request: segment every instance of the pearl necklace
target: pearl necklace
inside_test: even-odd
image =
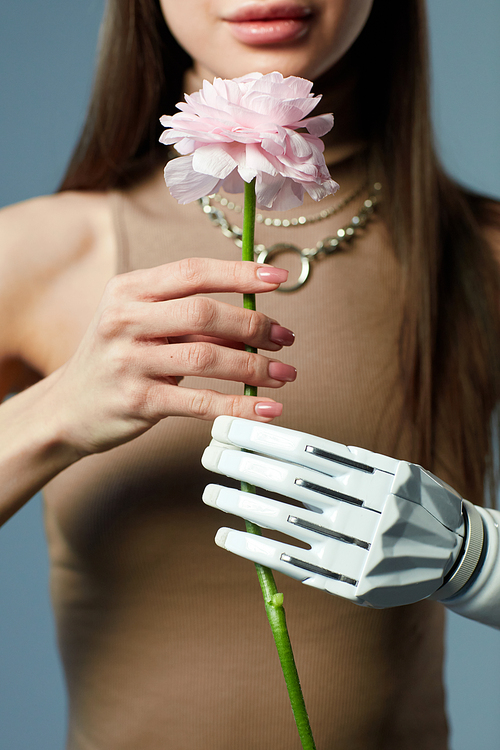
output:
[[[296,282],[288,286],[280,286],[277,291],[284,292],[296,291],[304,285],[310,276],[311,270],[311,262],[325,256],[331,255],[343,249],[343,245],[351,240],[357,230],[365,226],[372,217],[376,206],[380,200],[381,184],[377,182],[373,184],[368,197],[348,224],[338,230],[335,235],[326,237],[319,241],[311,248],[302,248],[290,243],[277,243],[269,247],[259,244],[255,245],[254,252],[258,263],[270,263],[282,254],[289,253],[298,255],[301,263],[301,271]],[[219,227],[223,235],[233,240],[236,245],[241,248],[242,229],[236,225],[230,223],[222,211],[214,207],[211,202],[215,199],[213,195],[199,199],[202,210],[210,219],[214,225]],[[270,220],[269,226],[296,226],[299,222],[297,218],[297,224],[285,224],[283,220]],[[331,215],[341,209],[337,206],[329,210]],[[228,201],[227,206],[230,210],[236,206]],[[321,211],[319,220],[324,218]],[[306,219],[302,224],[309,223]],[[350,196],[348,202],[354,198]],[[361,192],[361,187],[357,193]]]
[[[263,214],[257,213],[255,219],[257,224],[262,224],[266,226],[281,227],[289,228],[287,227],[302,226],[311,223],[316,223],[326,219],[339,212],[359,196],[368,185],[368,180],[358,187],[341,202],[316,214],[307,216],[303,215],[289,219],[287,218],[283,219],[266,217]],[[243,207],[224,197],[218,193],[209,196],[211,200],[220,204],[221,206],[240,214],[243,212]]]

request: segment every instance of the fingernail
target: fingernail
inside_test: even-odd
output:
[[[260,280],[270,283],[282,283],[286,281],[288,277],[288,271],[284,269],[272,267],[273,266],[262,266],[257,269],[257,275]]]
[[[272,324],[270,330],[269,339],[274,343],[279,344],[283,346],[290,346],[294,343],[295,337],[294,333],[290,330],[277,324]]]
[[[260,402],[256,404],[254,409],[256,414],[259,416],[271,418],[277,417],[282,414],[283,406],[281,403],[273,402]]]
[[[289,382],[293,382],[296,378],[297,372],[295,368],[291,366],[278,361],[270,361],[268,368],[268,373],[271,378],[281,381]]]

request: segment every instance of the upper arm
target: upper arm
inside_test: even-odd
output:
[[[37,375],[22,358],[19,348],[19,334],[22,323],[24,309],[30,305],[31,270],[30,249],[34,244],[31,208],[25,203],[5,208],[0,211],[0,319],[2,323],[0,327],[0,400],[10,393],[20,391],[37,380]]]
[[[3,208],[0,212],[0,318],[6,323],[0,327],[0,355],[2,359],[22,355],[21,333],[36,304],[44,294],[51,282],[70,260],[73,253],[73,240],[68,237],[64,207],[58,200],[59,196],[44,196]]]
[[[64,193],[32,199],[0,210],[0,322],[0,399],[8,392],[21,390],[39,379],[36,350],[44,346],[44,328],[47,317],[62,317],[67,307],[74,302],[74,292],[63,292],[72,276],[79,271],[79,265],[91,257],[106,231],[103,208],[108,204],[95,194]],[[87,275],[85,283],[91,283]]]

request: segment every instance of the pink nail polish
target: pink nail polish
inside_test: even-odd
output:
[[[296,378],[297,372],[295,368],[291,366],[278,361],[270,361],[268,368],[268,373],[270,377],[276,380],[287,382],[293,382]]]
[[[260,280],[270,283],[282,283],[286,281],[288,277],[288,271],[284,269],[272,267],[273,266],[262,266],[257,268],[257,275]]]
[[[256,415],[264,417],[272,418],[280,416],[282,413],[283,407],[281,403],[273,402],[260,402],[255,405],[255,411]]]
[[[290,346],[294,343],[295,337],[294,333],[290,330],[277,324],[272,323],[271,327],[269,337],[272,342],[284,346]]]

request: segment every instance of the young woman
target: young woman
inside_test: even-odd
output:
[[[485,475],[492,485],[491,417],[499,392],[499,333],[496,252],[500,245],[497,207],[461,191],[442,174],[433,151],[428,118],[423,4],[417,0],[327,0],[280,2],[114,0],[108,3],[98,77],[85,129],[59,194],[3,210],[0,222],[2,241],[1,307],[12,324],[1,331],[3,392],[20,391],[1,407],[2,519],[6,519],[44,485],[54,600],[70,698],[69,748],[292,748],[298,745],[252,566],[227,557],[212,544],[220,515],[199,502],[208,475],[198,463],[214,417],[223,413],[265,422],[281,415],[286,426],[424,465],[474,503],[482,503]],[[163,185],[162,168],[169,154],[158,142],[160,115],[171,112],[184,90],[197,90],[203,78],[237,76],[254,70],[313,78],[325,111],[334,111],[337,123],[326,143],[326,160],[342,191],[319,207],[306,200],[296,227],[258,225],[257,241],[267,247],[281,242],[309,248],[348,224],[373,193],[381,198],[369,223],[331,256],[313,261],[311,279],[293,294],[279,294],[286,274],[270,265],[239,263],[236,245],[194,204],[178,206]],[[283,581],[292,638],[318,748],[445,748],[447,740],[441,679],[443,607],[434,601],[375,612]],[[240,309],[240,293],[259,292],[257,315]],[[258,385],[264,394],[256,399],[240,396],[242,381]],[[232,200],[223,210],[232,225],[240,216]],[[246,355],[240,344],[255,345],[266,354]]]

